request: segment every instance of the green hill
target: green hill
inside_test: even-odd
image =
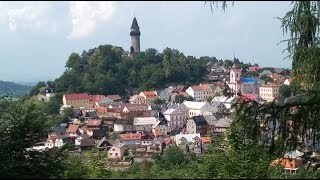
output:
[[[20,97],[28,93],[32,87],[31,86],[27,86],[19,84],[13,82],[3,81],[0,80],[0,95],[4,95],[8,93],[13,93],[13,97]]]

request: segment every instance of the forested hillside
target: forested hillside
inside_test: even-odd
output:
[[[32,87],[14,83],[13,82],[1,81],[0,79],[0,95],[4,95],[8,93],[12,93],[12,96],[15,97],[20,97],[28,93]]]
[[[173,83],[191,84],[200,83],[203,76],[208,73],[205,65],[209,60],[216,59],[207,57],[197,58],[190,56],[186,56],[178,50],[167,48],[161,53],[154,49],[148,49],[144,52],[134,54],[131,59],[127,55],[123,55],[124,51],[121,47],[117,47],[110,45],[100,45],[99,47],[85,51],[80,55],[76,53],[72,53],[66,63],[65,67],[67,68],[61,77],[55,80],[53,84],[57,92],[84,92],[104,94],[129,94],[133,89],[140,90],[151,90],[157,88],[161,88]]]

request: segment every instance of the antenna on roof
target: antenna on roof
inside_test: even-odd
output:
[[[234,52],[234,60],[235,58],[235,50]]]

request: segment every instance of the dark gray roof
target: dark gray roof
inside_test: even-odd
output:
[[[208,124],[206,120],[205,120],[203,116],[193,116],[192,118],[195,123],[197,126],[200,125],[207,125]]]
[[[139,29],[139,27],[136,19],[134,16],[131,28],[138,29]]]
[[[113,123],[116,124],[125,124],[123,119],[118,119]]]
[[[61,126],[57,126],[53,128],[53,132],[59,134],[65,133],[66,132],[66,128]]]
[[[73,116],[77,116],[82,115],[82,111],[79,109],[74,109],[72,110]]]
[[[101,129],[97,130],[93,130],[93,133],[92,137],[94,138],[101,137],[105,137],[106,135],[106,131],[104,129]]]
[[[81,134],[80,136],[84,139],[89,139],[91,137],[87,134]]]
[[[105,137],[100,141],[99,142],[97,146],[99,148],[104,148],[113,146],[115,143],[115,141],[110,139],[108,139]]]
[[[99,117],[95,111],[91,111],[93,112],[86,112],[85,117],[90,117],[94,119],[100,118]]]
[[[93,140],[95,139],[82,139],[80,145],[81,146],[83,147],[94,146],[95,141]]]
[[[141,34],[139,30],[139,28],[136,18],[134,18],[132,24],[131,29],[130,36],[140,36]]]

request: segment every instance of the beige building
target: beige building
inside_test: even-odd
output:
[[[266,84],[268,85],[263,85],[259,87],[259,94],[261,97],[263,99],[269,102],[270,102],[276,99],[279,95],[279,91],[280,85],[272,84]]]
[[[66,106],[70,106],[76,108],[80,107],[84,107],[90,103],[90,95],[86,93],[77,94],[73,93],[75,94],[64,94],[63,97],[62,102],[63,100],[63,105]]]
[[[153,103],[154,100],[160,98],[157,94],[157,92],[155,91],[143,91],[145,92],[140,92],[140,94],[139,95],[135,95],[130,98],[129,102],[132,104],[149,104],[149,105]]]
[[[125,149],[125,148],[123,144],[118,144],[120,145],[115,145],[111,147],[108,151],[108,159],[112,161],[121,161],[123,158],[124,153]]]

